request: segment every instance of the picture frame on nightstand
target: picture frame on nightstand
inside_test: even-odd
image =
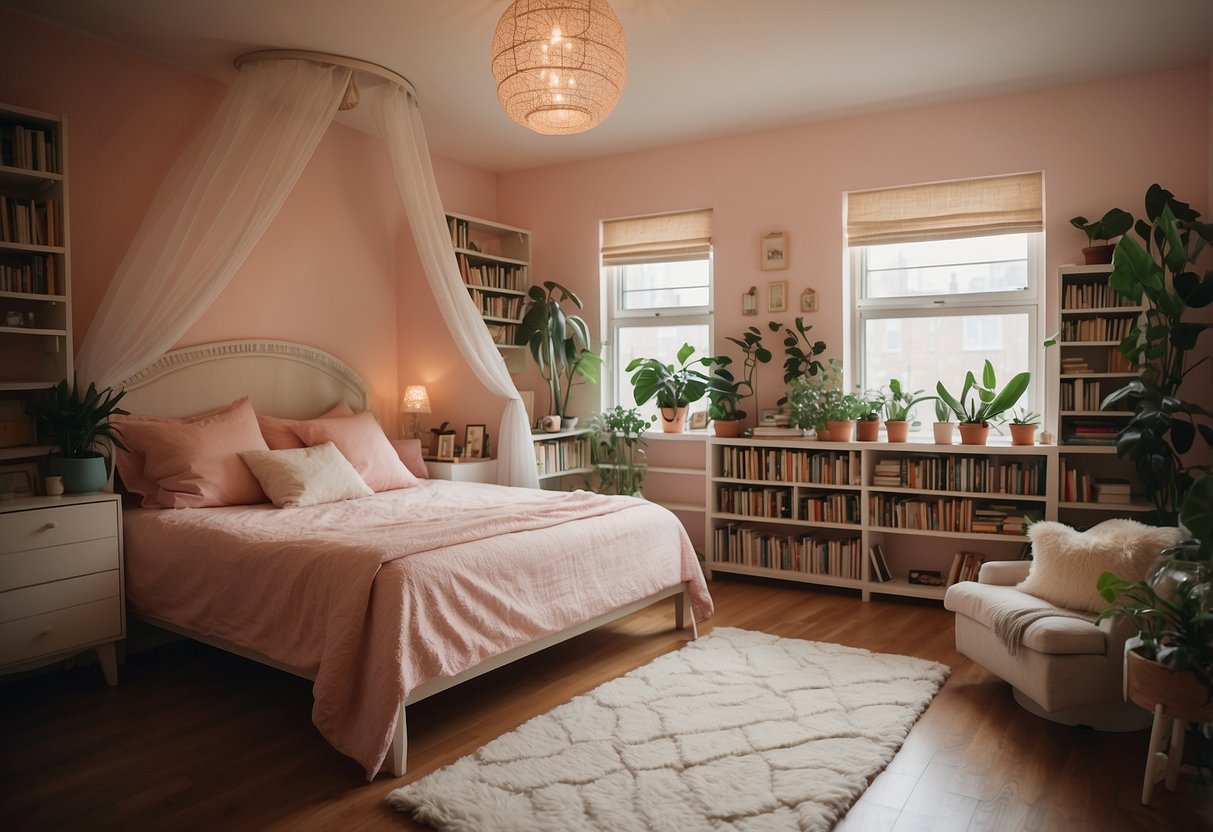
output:
[[[39,469],[37,463],[20,463],[0,466],[0,499],[10,499],[36,496],[40,493],[39,484]]]
[[[485,457],[485,438],[486,424],[470,424],[465,427],[464,448],[464,459],[478,459]]]
[[[452,461],[455,457],[455,433],[451,431],[442,433],[438,437],[436,459],[444,461]]]

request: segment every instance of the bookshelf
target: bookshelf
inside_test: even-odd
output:
[[[559,490],[562,484],[563,478],[578,475],[587,476],[594,471],[591,459],[591,430],[577,428],[551,433],[532,433],[538,475],[541,487],[549,487]]]
[[[531,244],[529,232],[519,228],[449,212],[446,217],[461,277],[511,373],[518,373],[525,369],[526,353],[524,348],[513,344],[517,326],[521,320],[530,283]]]
[[[790,439],[710,439],[707,450],[706,568],[711,572],[746,574],[858,590],[866,602],[873,594],[942,599],[950,573],[967,565],[971,575],[982,560],[1019,559],[1027,545],[1023,518],[1054,519],[1056,514],[1055,476],[1057,449],[1051,446],[948,446],[923,443],[859,443]],[[909,583],[910,572],[938,572],[941,585]],[[890,574],[882,581],[871,554],[877,548]]]
[[[1109,284],[1111,267],[1107,265],[1089,266],[1061,266],[1057,274],[1059,351],[1056,394],[1058,449],[1058,519],[1082,528],[1106,518],[1110,512],[1119,515],[1150,511],[1152,504],[1136,491],[1132,467],[1115,457],[1115,444],[1118,433],[1132,414],[1127,410],[1102,410],[1103,399],[1139,374],[1119,353],[1119,344],[1145,310],[1119,295]]]
[[[0,461],[30,458],[46,454],[50,447],[36,444],[31,405],[45,388],[73,375],[70,303],[70,244],[67,181],[66,123],[64,117],[0,104],[0,357]]]

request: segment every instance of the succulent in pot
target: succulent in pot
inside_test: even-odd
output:
[[[1009,428],[1013,445],[1028,446],[1035,444],[1035,436],[1040,420],[1039,414],[1029,411],[1025,408],[1019,408],[1012,415]]]
[[[36,408],[41,435],[58,446],[59,452],[48,457],[47,468],[50,475],[64,477],[64,491],[71,493],[89,493],[99,491],[108,481],[106,442],[125,451],[119,428],[110,421],[113,416],[129,415],[118,406],[126,391],[105,388],[99,391],[93,382],[82,394],[77,383],[71,384],[65,379],[45,391]]]
[[[684,427],[686,407],[704,397],[711,382],[710,376],[695,366],[711,367],[716,361],[715,357],[691,359],[695,349],[688,343],[684,343],[677,353],[678,365],[666,364],[655,358],[634,358],[624,370],[631,374],[635,403],[640,406],[653,399],[660,411],[663,432],[681,433]]]
[[[947,403],[938,397],[935,397],[934,411],[936,420],[933,424],[933,436],[936,444],[951,445],[953,441],[953,435],[956,423],[951,421],[952,412]]]

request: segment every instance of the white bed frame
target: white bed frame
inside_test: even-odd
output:
[[[368,387],[358,374],[334,356],[313,348],[285,341],[260,340],[217,342],[174,350],[125,381],[123,407],[134,414],[169,417],[182,416],[224,406],[240,396],[249,395],[257,412],[289,418],[311,418],[325,412],[341,399],[360,411],[368,407]],[[414,688],[398,707],[396,724],[385,766],[395,777],[406,773],[407,755],[406,706],[556,644],[629,615],[662,600],[673,598],[676,629],[690,628],[692,639],[698,636],[687,585],[682,582],[624,606],[490,658],[454,676],[435,679]],[[263,654],[213,637],[205,636],[160,619],[142,616],[143,620],[170,631],[305,678],[314,678],[311,674],[280,663]]]

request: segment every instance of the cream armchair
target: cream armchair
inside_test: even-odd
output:
[[[1148,727],[1151,715],[1123,699],[1122,680],[1124,641],[1135,632],[1130,624],[1121,620],[1108,620],[1094,625],[1095,613],[1066,610],[1015,588],[1029,573],[1030,561],[989,562],[981,568],[978,581],[961,582],[948,588],[944,606],[955,613],[956,650],[1011,685],[1014,697],[1021,706],[1040,717],[1065,724],[1089,726],[1098,730],[1127,731]],[[1007,645],[995,632],[997,623],[1023,614],[1029,621],[1017,645]]]

